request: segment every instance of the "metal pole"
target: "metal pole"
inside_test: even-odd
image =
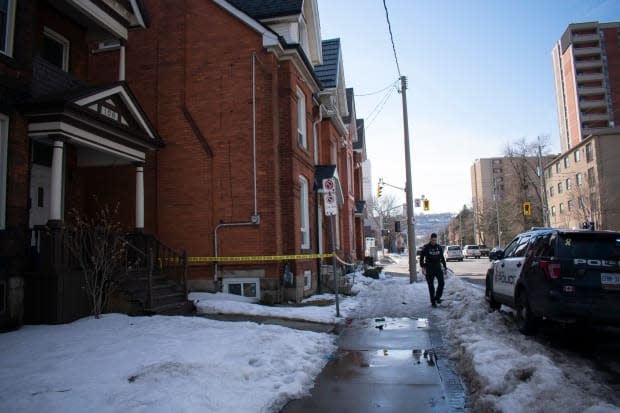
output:
[[[336,307],[336,316],[340,318],[339,305],[339,276],[337,272],[335,244],[334,229],[334,215],[331,215],[329,220],[330,232],[330,240],[332,252],[333,256],[332,261],[334,276],[335,287]]]
[[[412,183],[411,162],[409,139],[407,104],[406,96],[407,80],[405,76],[400,76],[401,83],[402,103],[403,113],[404,135],[405,156],[406,170],[406,193],[407,215],[407,232],[408,236],[409,252],[408,256],[409,260],[410,283],[415,282],[417,277],[416,258],[415,232],[414,225],[414,209]]]
[[[493,185],[494,197],[496,212],[497,226],[498,242],[498,246],[500,247],[502,246],[501,235],[500,224],[499,209],[499,205],[498,201],[499,195],[497,190],[496,179],[494,175],[493,180]]]
[[[540,140],[540,135],[538,138],[538,161],[540,178],[542,201],[542,208],[543,222],[545,227],[549,227],[548,206],[547,202],[546,183],[544,171],[542,164],[542,152]]]

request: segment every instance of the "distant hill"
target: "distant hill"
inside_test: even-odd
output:
[[[451,213],[438,213],[436,214],[429,213],[425,214],[417,214],[415,217],[416,221],[415,225],[416,245],[420,245],[427,242],[432,232],[440,233],[445,230],[451,220],[457,214]]]

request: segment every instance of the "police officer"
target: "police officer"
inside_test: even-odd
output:
[[[443,248],[437,244],[437,234],[432,232],[429,243],[424,245],[420,254],[420,266],[424,275],[425,275],[428,286],[431,303],[433,307],[437,307],[437,303],[441,303],[441,298],[444,287],[444,274],[447,270],[446,262],[443,253]],[[434,278],[437,278],[438,284],[435,291]]]

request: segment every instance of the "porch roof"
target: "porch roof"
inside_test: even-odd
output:
[[[144,162],[145,152],[163,147],[164,143],[125,82],[116,82],[108,85],[90,86],[81,86],[62,93],[35,98],[24,104],[23,110],[28,122],[28,133],[31,138],[41,140],[57,137],[80,146],[86,147],[131,161]]]

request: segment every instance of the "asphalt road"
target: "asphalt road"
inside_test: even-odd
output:
[[[479,259],[465,259],[461,262],[453,261],[447,263],[449,269],[450,269],[461,279],[474,285],[479,288],[484,289],[486,273],[490,266],[490,262],[486,256]]]

